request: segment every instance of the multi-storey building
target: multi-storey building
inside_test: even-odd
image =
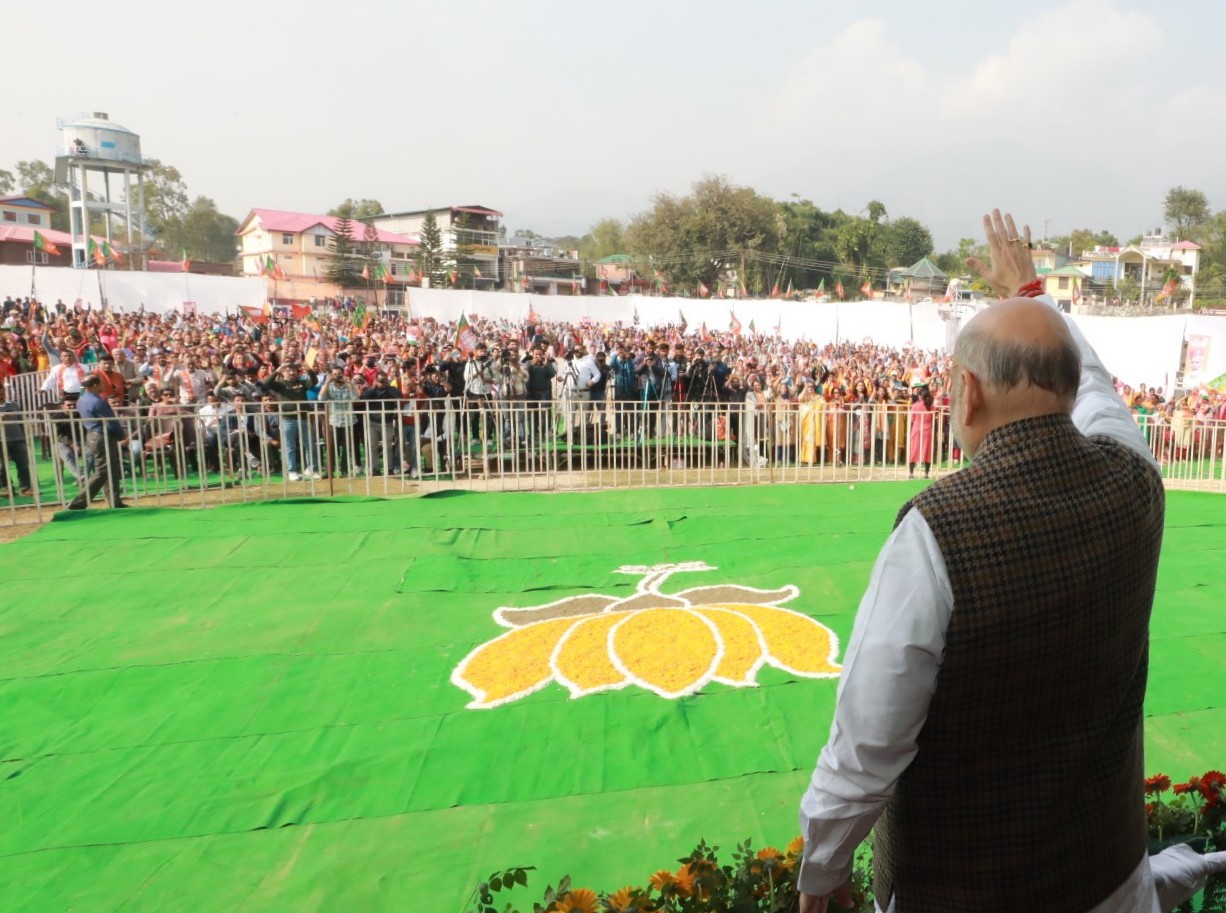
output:
[[[500,270],[502,277],[501,287],[506,290],[551,294],[577,295],[583,293],[585,286],[578,251],[558,249],[551,241],[521,237],[511,237],[500,246]]]
[[[481,205],[465,204],[438,208],[388,213],[377,216],[370,221],[381,229],[417,240],[429,213],[433,213],[440,232],[444,259],[451,258],[459,248],[463,247],[466,255],[474,264],[473,282],[476,289],[491,290],[500,286],[499,263],[499,244],[501,212]]]
[[[269,276],[270,297],[303,300],[312,297],[323,297],[337,294],[339,289],[326,283],[326,262],[332,251],[329,241],[339,233],[338,217],[258,208],[250,211],[237,230],[243,276],[268,275],[269,257],[277,274]],[[389,276],[402,277],[408,273],[416,243],[415,239],[376,226],[374,240]],[[365,240],[366,225],[362,222],[352,221],[349,236],[357,244]]]

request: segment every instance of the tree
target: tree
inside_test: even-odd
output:
[[[838,230],[835,246],[837,256],[841,263],[852,268],[858,274],[868,266],[880,237],[879,226],[869,218],[850,218]]]
[[[50,220],[50,228],[62,231],[70,231],[69,210],[69,201],[67,193],[56,184],[52,167],[43,161],[31,160],[16,162],[17,182],[22,188],[21,192],[30,198],[54,207]]]
[[[179,171],[173,166],[167,165],[156,159],[146,159],[145,163],[150,167],[143,177],[146,219],[153,235],[160,235],[174,220],[182,218],[189,209],[190,203],[186,185]]]
[[[874,223],[878,223],[887,217],[887,210],[884,204],[877,200],[871,200],[866,207],[866,213],[868,220]]]
[[[933,241],[930,231],[916,219],[908,217],[901,217],[888,222],[883,233],[884,260],[886,266],[910,266],[933,252]]]
[[[331,216],[344,217],[357,221],[364,221],[383,214],[384,208],[377,200],[364,198],[357,200],[346,198],[341,204],[329,210],[327,214]]]
[[[196,197],[183,215],[175,218],[164,229],[159,241],[164,251],[175,255],[186,249],[190,259],[220,263],[231,262],[236,259],[236,244],[235,233],[238,227],[238,220],[217,210],[216,204],[210,197]]]
[[[1113,234],[1107,231],[1095,232],[1087,228],[1074,230],[1068,235],[1056,236],[1049,239],[1049,243],[1057,250],[1067,253],[1071,258],[1076,259],[1097,246],[1112,247],[1119,246],[1119,241]]]
[[[341,215],[338,220],[335,232],[328,242],[329,255],[325,260],[324,278],[327,282],[343,289],[359,287],[362,283],[361,272],[362,260],[353,235],[353,220]]]
[[[1203,191],[1177,186],[1169,190],[1164,201],[1164,218],[1176,238],[1180,240],[1189,239],[1195,231],[1208,221],[1210,214],[1208,201]]]
[[[473,256],[472,220],[470,214],[464,212],[456,221],[453,227],[454,246],[453,251],[453,266],[456,276],[455,283],[456,287],[469,288],[474,287],[474,278],[476,270],[476,261]]]
[[[708,176],[694,184],[690,195],[682,197],[662,193],[655,196],[651,210],[636,216],[626,229],[625,240],[629,251],[644,261],[640,269],[660,270],[672,286],[693,287],[700,282],[715,289],[721,274],[734,269],[741,271],[742,263],[761,282],[760,267],[743,253],[774,251],[777,245],[779,225],[775,203],[750,188],[734,186],[723,176]]]
[[[423,276],[428,277],[432,287],[446,287],[446,265],[443,259],[443,248],[441,232],[433,211],[427,211],[419,234],[417,256],[418,270]]]
[[[11,194],[14,188],[14,175],[10,172],[0,168],[0,195],[6,195]]]
[[[964,274],[967,268],[965,264],[966,259],[972,256],[982,260],[987,258],[987,246],[970,238],[964,238],[959,241],[957,248],[939,254],[935,259],[937,266],[948,275],[953,276]]]

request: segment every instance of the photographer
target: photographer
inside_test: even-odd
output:
[[[401,410],[400,391],[390,385],[388,375],[381,371],[376,377],[376,383],[362,392],[361,398],[365,403],[368,415],[367,450],[367,474],[376,475],[382,471],[385,475],[398,475],[401,470],[400,444],[402,436],[400,429]],[[386,455],[386,462],[380,459]]]
[[[599,376],[595,359],[587,353],[585,346],[581,343],[577,343],[572,351],[568,353],[563,398],[566,433],[572,444],[576,436],[583,443],[587,438],[583,427],[586,422],[591,400],[591,388]]]
[[[331,367],[319,395],[319,401],[324,404],[327,420],[331,433],[331,449],[332,473],[342,475],[346,473],[356,476],[362,463],[360,453],[359,438],[355,433],[357,418],[353,405],[358,395],[338,363]]]
[[[657,351],[654,341],[648,340],[645,344],[644,352],[635,360],[634,371],[639,379],[639,391],[642,410],[647,415],[647,424],[644,432],[645,436],[652,436],[659,433],[658,423],[659,411],[667,376],[663,359]]]
[[[532,425],[536,443],[542,440],[547,426],[549,404],[552,398],[553,384],[557,371],[555,363],[551,360],[546,359],[544,345],[534,346],[531,355],[531,360],[526,369],[526,395],[533,418]]]
[[[619,438],[633,436],[636,430],[634,411],[637,398],[637,383],[635,373],[635,363],[624,340],[619,340],[617,351],[610,360],[609,364],[614,383],[615,431]]]
[[[696,348],[688,364],[685,381],[687,395],[695,415],[695,433],[704,439],[710,436],[712,404],[715,400],[714,380],[703,348]]]
[[[469,428],[472,439],[476,440],[489,435],[492,429],[488,411],[494,385],[497,379],[495,368],[487,347],[484,343],[478,343],[465,365],[464,372],[464,388],[465,406],[469,413]]]
[[[527,370],[517,357],[517,353],[510,348],[503,348],[499,354],[497,391],[501,415],[500,425],[504,446],[510,447],[514,441],[523,442],[525,434],[525,417],[524,402],[526,394]]]

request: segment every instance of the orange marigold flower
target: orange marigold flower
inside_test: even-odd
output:
[[[804,840],[803,836],[797,836],[790,841],[786,848],[787,854],[794,856],[798,856],[803,853],[804,847]]]
[[[757,854],[757,859],[768,860],[776,860],[781,858],[783,854],[778,849],[768,846],[759,850]]]
[[[1163,792],[1171,787],[1171,781],[1168,775],[1162,774],[1157,774],[1145,779],[1145,793],[1148,795],[1154,795]]]
[[[556,910],[560,913],[599,913],[599,901],[595,892],[586,888],[577,888],[569,891],[557,902]]]
[[[613,913],[629,913],[632,909],[632,905],[636,905],[634,899],[634,895],[638,889],[630,886],[625,886],[620,889],[608,897],[608,903]]]
[[[674,876],[674,886],[677,892],[681,896],[689,896],[693,889],[693,874],[689,863],[682,865]]]
[[[668,870],[659,870],[649,878],[649,884],[658,891],[662,891],[671,886],[675,880],[672,872]]]

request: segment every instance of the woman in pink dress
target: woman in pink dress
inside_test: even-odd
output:
[[[917,461],[922,465],[925,479],[929,476],[929,471],[932,460],[934,437],[933,431],[934,421],[934,400],[927,386],[919,387],[914,395],[910,411],[910,422],[908,456],[909,477],[914,477],[914,472]]]

